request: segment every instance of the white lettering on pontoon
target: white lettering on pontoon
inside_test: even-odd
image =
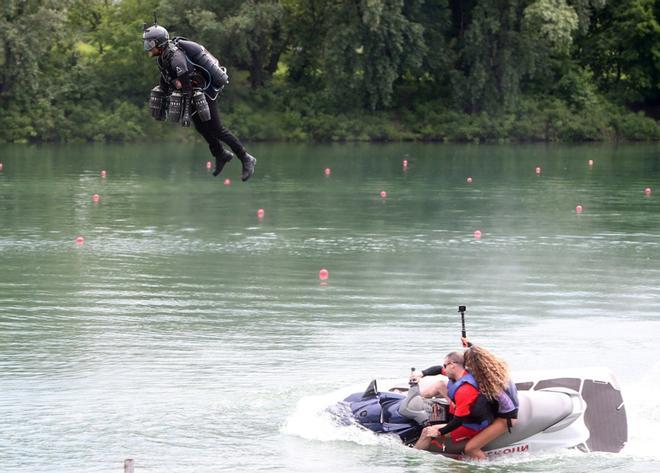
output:
[[[529,444],[524,444],[522,445],[516,445],[509,447],[504,448],[495,450],[487,451],[487,455],[492,456],[506,455],[516,453],[520,453],[529,451]]]

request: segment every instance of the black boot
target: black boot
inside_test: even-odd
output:
[[[213,176],[218,176],[221,172],[226,164],[234,158],[233,154],[228,151],[223,149],[222,151],[222,155],[215,157],[215,168],[213,172]]]
[[[253,156],[247,153],[242,157],[240,158],[242,165],[242,170],[241,177],[242,181],[247,181],[254,173],[255,167],[257,160]]]

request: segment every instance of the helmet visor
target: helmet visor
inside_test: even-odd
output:
[[[156,41],[157,40],[151,39],[147,39],[145,40],[144,41],[144,52],[149,51],[155,47],[157,46]]]

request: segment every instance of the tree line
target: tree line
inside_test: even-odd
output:
[[[152,24],[154,11],[172,36],[183,36],[205,45],[229,70],[231,81],[219,104],[226,122],[246,140],[338,141],[345,140],[410,140],[474,142],[660,140],[660,3],[655,0],[85,0],[5,0],[0,21],[0,142],[59,142],[194,139],[192,133],[151,120],[147,109],[149,91],[158,81],[157,65],[142,51],[142,23]]]

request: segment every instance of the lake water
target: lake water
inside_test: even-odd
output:
[[[406,144],[314,146],[260,144],[249,147],[259,160],[254,179],[240,183],[240,163],[235,159],[217,179],[206,170],[207,152],[203,145],[0,147],[0,430],[0,471],[5,472],[121,472],[124,458],[135,458],[137,472],[369,472],[373,473],[659,471],[660,457],[655,441],[660,422],[660,146],[461,146]],[[629,421],[629,443],[621,454],[586,454],[570,451],[500,460],[486,466],[456,462],[405,447],[356,429],[334,425],[322,411],[347,390],[361,391],[372,378],[405,378],[410,367],[427,368],[459,344],[458,304],[467,304],[467,335],[506,358],[513,370],[598,366],[610,367],[621,382]],[[319,282],[319,269],[329,270],[329,280]]]

